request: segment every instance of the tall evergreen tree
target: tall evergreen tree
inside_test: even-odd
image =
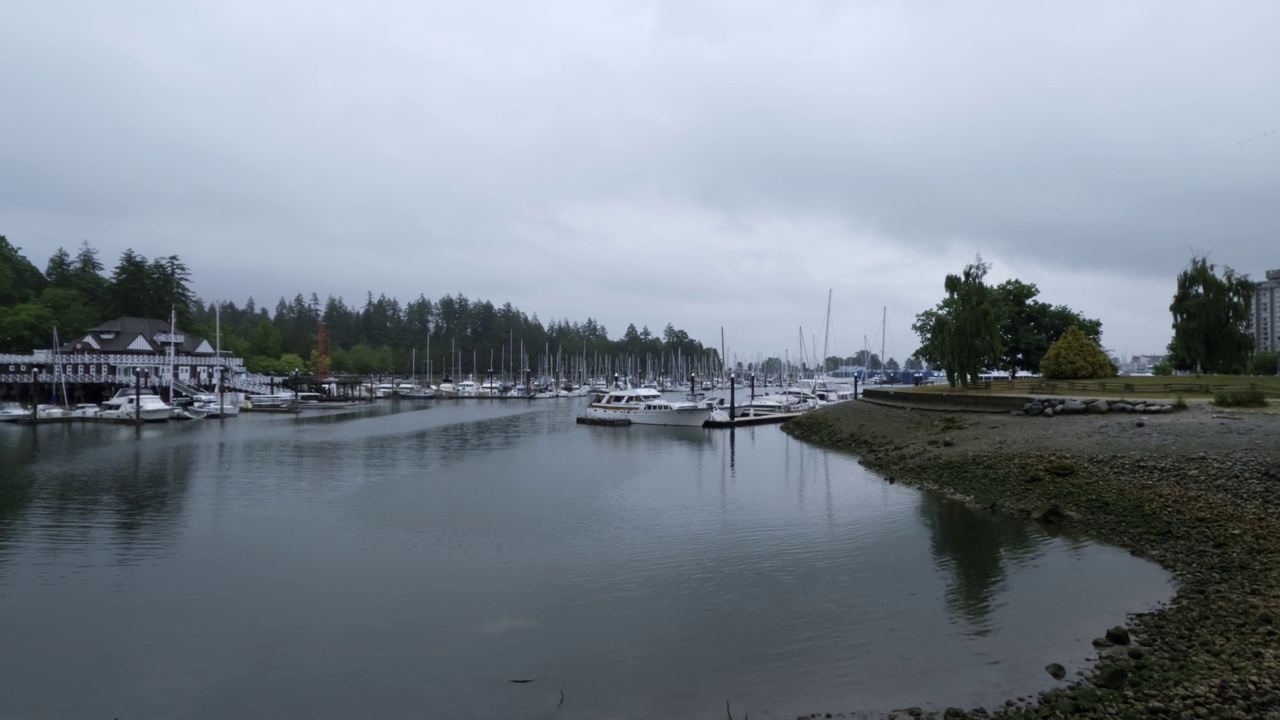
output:
[[[72,287],[85,296],[90,303],[96,307],[100,307],[104,301],[107,281],[102,275],[103,265],[98,259],[96,250],[85,239],[76,255],[72,267]]]
[[[51,287],[70,288],[74,286],[74,270],[70,254],[60,246],[50,258],[46,266],[45,276]]]
[[[151,315],[153,291],[151,287],[152,273],[146,258],[136,253],[131,249],[126,249],[122,254],[114,269],[106,289],[107,315],[113,317],[125,316],[138,317],[147,317]]]
[[[25,302],[41,292],[47,283],[43,274],[21,253],[21,249],[10,244],[5,236],[0,235],[0,307]]]

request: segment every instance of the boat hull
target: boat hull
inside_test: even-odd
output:
[[[585,414],[589,419],[612,421],[626,419],[632,424],[647,425],[690,427],[701,427],[708,419],[711,411],[706,408],[684,408],[664,410],[624,409],[605,409],[590,406]]]

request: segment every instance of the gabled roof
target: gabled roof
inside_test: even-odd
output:
[[[171,331],[168,320],[126,317],[111,320],[89,330],[82,338],[67,343],[60,349],[64,352],[99,350],[104,353],[141,352],[152,354],[165,352]],[[184,332],[179,328],[171,334],[181,336],[181,342],[176,344],[177,352],[187,354],[214,354],[210,344],[203,338]]]

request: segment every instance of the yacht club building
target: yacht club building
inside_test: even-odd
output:
[[[131,385],[138,381],[150,387],[167,387],[171,378],[181,383],[198,386],[211,386],[221,365],[230,376],[244,375],[243,361],[224,350],[220,355],[207,339],[171,327],[167,320],[122,317],[101,324],[53,349],[34,350],[30,355],[0,354],[0,388],[9,396],[24,394],[14,386],[32,383],[65,383],[69,386],[112,386]]]

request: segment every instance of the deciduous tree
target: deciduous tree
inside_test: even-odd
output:
[[[1220,277],[1215,265],[1208,263],[1205,257],[1193,257],[1188,267],[1178,276],[1177,289],[1170,307],[1174,337],[1169,346],[1170,359],[1176,369],[1210,373],[1241,373],[1245,371],[1253,346],[1252,338],[1246,330],[1254,287],[1247,275],[1237,275],[1230,267],[1224,267]]]
[[[1112,377],[1116,374],[1116,369],[1097,342],[1087,337],[1077,325],[1072,325],[1046,352],[1041,363],[1041,369],[1044,377],[1052,379],[1088,379]]]
[[[995,294],[983,281],[990,267],[979,256],[958,275],[948,275],[943,283],[948,295],[937,308],[919,314],[913,328],[921,337],[922,345],[917,354],[944,368],[951,386],[966,386],[979,382],[979,373],[1001,356],[1000,317]]]

